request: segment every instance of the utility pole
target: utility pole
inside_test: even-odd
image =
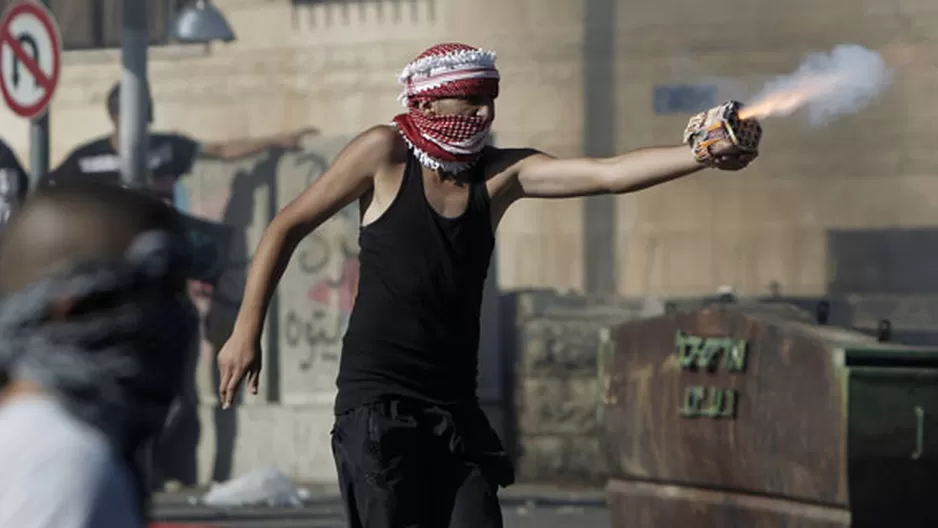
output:
[[[50,134],[49,129],[50,117],[51,109],[31,121],[30,132],[30,151],[31,187],[35,187],[41,179],[48,173],[49,169]],[[51,9],[50,0],[41,0],[41,3],[47,8]]]
[[[149,182],[148,150],[149,140],[147,131],[150,112],[147,75],[148,36],[146,0],[123,0],[123,14],[121,48],[122,66],[119,133],[121,166],[122,177],[125,184],[134,187],[147,187]]]

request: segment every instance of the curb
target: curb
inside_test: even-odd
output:
[[[154,495],[151,508],[153,521],[159,522],[188,521],[239,521],[259,519],[272,520],[298,520],[333,517],[344,514],[338,490],[327,490],[320,486],[313,486],[315,494],[300,507],[239,506],[219,507],[191,503],[191,499],[202,495],[202,490],[192,490],[158,493]],[[606,493],[602,490],[586,490],[568,491],[547,487],[519,485],[500,490],[499,497],[501,504],[506,507],[555,508],[567,507],[606,508]]]

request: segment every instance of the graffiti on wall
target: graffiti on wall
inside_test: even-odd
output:
[[[338,350],[348,322],[355,296],[358,277],[357,249],[347,239],[334,243],[319,233],[314,233],[306,243],[307,247],[297,254],[297,264],[308,284],[306,296],[309,306],[305,312],[289,309],[282,323],[282,331],[288,346],[308,349],[309,355],[298,364],[304,370],[311,368],[317,361],[338,362]],[[332,271],[338,268],[337,275]]]
[[[357,204],[351,204],[321,226],[300,243],[286,272],[278,296],[279,318],[277,323],[284,378],[283,401],[300,403],[316,398],[316,394],[333,393],[342,341],[354,301],[358,280],[358,237],[359,221]],[[321,150],[303,152],[290,164],[294,177],[288,180],[279,179],[278,195],[284,205],[310,185],[325,171],[332,154]]]

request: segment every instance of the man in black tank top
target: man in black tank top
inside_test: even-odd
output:
[[[394,118],[393,124],[373,127],[352,140],[338,155],[329,169],[271,221],[254,255],[235,330],[218,355],[222,406],[229,407],[243,379],[256,394],[261,366],[260,334],[272,292],[300,240],[353,200],[358,200],[362,213],[359,290],[343,345],[332,439],[340,486],[352,528],[491,528],[503,526],[496,490],[513,482],[513,469],[499,440],[480,410],[475,394],[482,294],[498,221],[513,202],[525,197],[556,198],[633,192],[709,168],[740,170],[756,157],[761,131],[757,122],[738,118],[739,103],[730,102],[692,118],[685,132],[685,146],[640,149],[615,158],[559,160],[532,149],[499,149],[486,146],[499,82],[494,53],[461,44],[444,44],[428,49],[405,68],[400,78],[407,112]]]

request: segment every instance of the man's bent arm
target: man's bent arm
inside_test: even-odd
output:
[[[236,330],[252,336],[260,336],[262,326],[271,297],[296,247],[303,238],[344,207],[361,196],[371,188],[376,170],[385,163],[394,144],[395,132],[385,127],[375,127],[355,138],[339,153],[333,163],[322,176],[316,179],[310,187],[277,214],[265,231],[254,253],[248,274],[243,300],[236,323]]]
[[[696,160],[691,150],[684,145],[675,147],[656,147],[639,149],[614,158],[592,158],[558,159],[536,151],[519,151],[514,155],[521,159],[514,165],[516,189],[514,193],[515,197],[561,198],[602,194],[619,194],[633,192],[688,175],[707,167]]]

